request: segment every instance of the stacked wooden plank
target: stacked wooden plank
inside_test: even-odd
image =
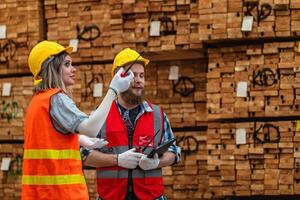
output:
[[[221,39],[244,39],[249,38],[272,37],[286,37],[299,35],[299,3],[295,0],[290,1],[288,0],[272,0],[268,1],[250,0],[246,0],[242,1],[238,0],[223,0],[219,1],[215,0],[206,0],[199,3],[199,17],[200,21],[199,26],[199,34],[200,40]],[[246,16],[253,16],[252,31],[243,31],[241,30],[245,15]]]
[[[19,144],[0,144],[0,161],[1,163],[3,158],[10,158],[11,162],[10,163],[10,167],[8,171],[0,171],[0,179],[1,183],[0,188],[0,195],[1,199],[8,200],[21,199],[21,181],[22,167],[23,145]]]
[[[161,21],[160,32],[160,36],[149,36],[148,45],[150,51],[172,50],[177,49],[197,48],[201,48],[202,44],[199,38],[198,34],[199,30],[198,25],[199,27],[198,1],[189,1],[181,0],[164,1],[150,0],[149,3],[150,4],[149,9],[150,16],[149,23],[153,21]]]
[[[296,50],[299,44],[293,42],[278,42],[268,43],[259,44],[234,46],[208,50],[207,99],[208,119],[213,122],[208,124],[207,146],[208,152],[207,158],[209,186],[211,190],[211,194],[216,198],[227,196],[279,195],[293,195],[298,194],[299,183],[298,168],[298,130],[296,121],[286,120],[279,117],[299,117],[298,94],[298,78],[299,54]],[[245,130],[245,142],[239,143],[238,137],[240,129]],[[244,83],[246,87],[240,87]],[[281,33],[284,34],[284,28]]]
[[[32,88],[33,90],[33,81],[32,77],[25,77],[21,78],[4,78],[0,79],[0,91],[2,92],[3,88],[5,84],[11,84],[11,91],[9,96],[1,96],[0,113],[0,140],[14,140],[23,139],[23,131],[25,112],[33,93]]]
[[[44,8],[39,1],[10,1],[0,6],[4,14],[0,21],[3,25],[13,14],[15,17],[15,7],[21,12],[7,25],[7,39],[1,40],[3,46],[8,43],[14,49],[2,55],[3,65],[1,69],[5,74],[8,70],[8,59],[11,67],[25,65],[29,49],[46,35],[48,39],[57,41],[67,46],[72,39],[79,39],[78,52],[74,54],[74,61],[104,60],[112,59],[114,54],[124,47],[131,47],[146,51],[170,50],[202,47],[202,41],[212,39],[229,39],[284,36],[299,36],[299,6],[296,0],[290,1],[280,1],[274,0],[266,2],[270,7],[262,2],[250,0],[241,1],[237,0],[220,1],[212,0],[201,1],[177,0],[167,1],[159,0],[141,1],[137,2],[130,0],[101,1],[101,5],[98,1],[78,1],[70,0],[62,2],[60,1],[46,0]],[[244,15],[254,15],[253,30],[245,33],[240,30]],[[150,36],[149,28],[152,21],[161,20],[161,36]],[[41,17],[43,8],[45,9],[45,18]],[[23,67],[17,67],[16,71],[23,71]],[[166,29],[173,31],[173,33],[166,33]],[[169,20],[169,25],[164,20]],[[250,6],[252,10],[247,10]]]
[[[21,1],[13,0],[9,0],[11,1],[1,2],[0,7],[0,26],[3,27],[5,26],[5,30],[1,34],[5,34],[0,40],[0,74],[3,74],[19,72],[28,72],[27,62],[27,58],[30,50],[35,43],[44,38],[45,27],[43,25],[42,10],[42,6],[40,1],[32,0],[19,0]]]
[[[124,32],[123,27],[123,18],[122,5],[122,1],[118,0],[114,0],[116,1],[111,1],[109,4],[111,11],[111,18],[109,22],[111,29],[111,41],[113,49],[116,47],[117,47],[118,51],[123,48],[119,46],[122,45],[124,41],[123,42],[124,37],[123,36]],[[132,37],[131,35],[131,39],[132,41]],[[125,17],[124,17],[125,19],[127,18]],[[130,40],[130,38],[127,39]],[[133,5],[132,8],[133,10]]]
[[[191,4],[190,1],[165,1],[161,0],[139,1],[125,0],[101,1],[101,4],[95,1],[75,1],[71,0],[60,2],[49,0],[45,0],[45,15],[47,22],[48,29],[47,34],[48,39],[60,42],[64,45],[68,45],[72,39],[79,39],[78,52],[73,55],[75,61],[91,61],[112,59],[115,54],[124,48],[129,47],[143,51],[156,51],[195,48],[201,48],[202,44],[198,35],[199,31],[199,21],[198,2],[194,0]],[[151,21],[160,21],[160,36],[150,36]]]
[[[111,45],[111,39],[117,39],[111,36],[111,23],[115,24],[111,18],[110,7],[107,0],[100,3],[95,1],[75,1],[71,0],[67,1],[59,1],[45,0],[45,17],[47,21],[48,28],[47,35],[48,40],[53,40],[65,45],[69,45],[70,40],[77,39],[79,40],[78,45],[78,51],[73,54],[74,61],[88,61],[110,59],[112,58]],[[115,13],[113,9],[111,13]]]
[[[117,17],[120,18],[120,25],[117,31],[122,33],[121,38],[122,39],[120,43],[114,46],[114,53],[116,53],[122,49],[127,47],[131,47],[142,51],[146,50],[146,44],[148,40],[149,31],[148,30],[149,24],[148,20],[149,16],[148,9],[149,4],[148,1],[139,1],[137,2],[129,0],[125,0],[118,4],[120,8],[116,8],[116,12],[118,13]]]
[[[207,75],[208,79],[207,86],[207,99],[208,119],[251,117],[281,116],[300,115],[299,108],[298,79],[299,53],[294,50],[295,42],[288,42],[286,43],[266,43],[263,45],[255,45],[232,47],[217,49],[213,49],[209,50],[209,67]],[[241,96],[238,94],[239,86],[243,82],[247,85],[245,94]]]
[[[199,35],[200,30],[199,25],[200,21],[200,17],[198,9],[198,1],[190,1],[190,14],[189,18],[190,22],[189,27],[190,33],[188,34],[190,38],[189,37],[190,44],[190,48],[194,49],[195,48],[202,48],[202,43],[200,38],[199,37],[200,33]]]
[[[95,179],[96,175],[96,170],[90,169],[86,169],[84,170],[84,174],[86,181],[86,183],[88,186],[89,195],[90,199],[97,199],[98,197],[97,187],[96,178]]]
[[[182,154],[181,160],[182,160],[180,164],[170,167],[163,168],[165,190],[165,194],[167,195],[168,199],[182,199],[186,198],[199,199],[210,196],[207,179],[208,180],[206,160],[207,153],[206,148],[206,141],[207,137],[205,132],[196,131],[194,132],[175,132],[178,144],[181,146]]]
[[[190,47],[190,38],[189,34],[190,34],[191,21],[190,16],[191,18],[191,7],[189,4],[185,4],[185,2],[184,1],[180,2],[177,1],[177,9],[176,13],[177,19],[177,23],[176,34],[175,43],[178,47],[180,44],[181,48],[186,49]]]
[[[206,121],[205,102],[205,91],[204,86],[206,81],[205,74],[205,69],[201,61],[193,60],[189,60],[185,61],[175,61],[171,62],[171,64],[167,61],[154,63],[147,66],[146,77],[146,93],[151,92],[147,95],[151,102],[161,105],[167,114],[172,123],[172,126],[176,127],[191,126],[197,126]],[[168,80],[169,73],[170,67],[173,65],[178,66],[180,76],[184,76],[189,78],[195,84],[193,85],[187,80],[183,81],[177,80]],[[187,96],[182,96],[178,91],[185,88],[184,86],[187,86],[187,90],[191,90],[192,86],[196,90]],[[155,85],[150,85],[147,88],[149,82],[151,84],[155,83]],[[173,91],[175,87],[176,91]]]
[[[294,122],[288,121],[275,121],[273,122],[265,122],[225,123],[215,123],[209,124],[207,139],[207,148],[208,152],[207,157],[208,177],[208,181],[211,194],[216,198],[227,196],[242,196],[265,195],[291,195],[298,194],[297,188],[299,180],[297,167],[298,157],[297,131]],[[246,129],[246,142],[243,144],[236,144],[236,133],[238,129]],[[273,128],[278,127],[279,131],[279,135],[275,134],[274,130],[267,131],[263,128],[259,129],[260,126],[267,127],[267,124],[272,124]],[[271,142],[265,137],[267,133],[270,138]]]

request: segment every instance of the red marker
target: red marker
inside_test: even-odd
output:
[[[141,52],[141,53],[131,64],[128,68],[128,69],[121,73],[121,77],[126,77],[128,74],[128,72],[132,66],[136,63],[138,59],[144,52],[145,51]]]

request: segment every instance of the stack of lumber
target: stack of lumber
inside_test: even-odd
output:
[[[48,40],[56,41],[65,46],[69,45],[71,39],[79,39],[78,46],[78,51],[72,55],[74,62],[99,60],[110,59],[112,58],[111,49],[112,44],[111,40],[116,38],[112,37],[112,33],[111,30],[113,21],[112,17],[115,10],[111,10],[110,6],[107,1],[101,1],[101,3],[94,1],[76,1],[72,0],[64,1],[45,0],[45,18],[47,21],[47,36]]]
[[[169,1],[157,0],[143,1],[122,0],[124,1],[117,0],[109,1],[105,0],[100,3],[96,1],[87,1],[83,0],[79,1],[69,0],[63,2],[51,0],[45,0],[45,17],[48,29],[47,34],[47,39],[57,41],[64,45],[68,45],[72,39],[79,39],[78,51],[72,55],[76,62],[85,61],[95,61],[112,59],[115,54],[124,48],[129,47],[142,51],[157,51],[196,48],[201,48],[202,44],[199,35],[199,17],[198,6],[199,2],[183,0],[182,1],[174,0]],[[160,36],[150,36],[150,29],[152,21],[160,21]],[[90,38],[86,40],[80,37]]]
[[[0,88],[1,94],[5,83],[6,84],[11,84],[11,90],[9,96],[1,96],[0,109],[0,140],[16,140],[23,139],[23,135],[24,121],[26,110],[28,106],[30,100],[33,94],[33,81],[32,77],[23,77],[21,78],[4,78],[0,79]]]
[[[45,27],[43,25],[42,6],[40,1],[32,0],[10,0],[5,2],[1,2],[0,7],[0,26],[4,28],[1,33],[0,44],[0,74],[3,74],[20,72],[20,73],[29,71],[27,65],[27,58],[30,50],[36,43],[44,38]]]
[[[300,54],[294,50],[295,42],[287,42],[285,43],[266,43],[262,45],[253,45],[221,48],[209,50],[209,64],[207,76],[207,97],[208,119],[252,117],[285,116],[300,116],[299,103],[299,74]],[[247,84],[245,96],[238,96],[239,84],[243,82]]]
[[[272,0],[268,1],[250,0],[246,0],[242,1],[238,0],[205,0],[200,3],[198,7],[199,9],[199,34],[200,40],[212,40],[239,39],[257,38],[280,37],[298,36],[300,34],[299,29],[299,17],[300,15],[299,10],[300,8],[298,0]],[[241,31],[242,24],[245,16],[253,16],[252,31]]]
[[[1,183],[0,188],[0,195],[1,199],[8,200],[22,199],[21,198],[21,183],[22,167],[23,145],[21,144],[0,144],[0,161],[1,163],[3,158],[10,158],[10,163],[9,170],[7,171],[0,171],[0,179]]]
[[[273,122],[266,122],[224,123],[216,123],[209,124],[207,135],[207,157],[208,181],[211,194],[217,198],[227,196],[273,195],[290,195],[299,194],[298,190],[299,180],[297,166],[299,161],[298,154],[298,133],[295,128],[295,123],[290,121],[275,121]],[[243,144],[236,144],[236,131],[239,129],[246,129],[246,142]],[[267,127],[267,124],[271,124],[274,127],[278,127],[279,136],[273,127],[269,132],[264,128],[258,129],[261,127]],[[271,140],[265,138],[266,133]]]

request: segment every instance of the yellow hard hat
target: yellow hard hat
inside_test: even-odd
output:
[[[145,67],[150,61],[149,60],[144,58],[136,51],[129,48],[125,48],[117,54],[114,60],[112,70],[112,75],[114,75],[116,68],[123,66],[128,63],[135,61],[139,61],[144,62]]]
[[[34,85],[36,85],[42,81],[41,79],[38,79],[38,74],[40,73],[42,65],[49,57],[57,55],[62,52],[64,51],[69,54],[73,51],[73,47],[69,46],[65,48],[61,45],[55,42],[51,41],[45,41],[47,40],[40,42],[33,47],[29,55],[28,59],[28,63],[30,70],[32,73],[34,77]]]

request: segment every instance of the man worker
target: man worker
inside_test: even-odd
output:
[[[138,199],[143,200],[162,200],[167,198],[163,194],[164,189],[161,168],[175,164],[180,161],[180,147],[176,146],[175,141],[162,155],[154,154],[154,157],[148,158],[147,154],[156,147],[173,139],[174,137],[169,121],[165,113],[160,107],[144,100],[143,96],[143,92],[145,80],[145,67],[150,60],[143,58],[137,51],[127,48],[118,53],[114,60],[112,70],[113,75],[122,67],[126,70],[130,68],[134,75],[134,79],[127,91],[120,93],[116,99],[112,104],[107,119],[97,137],[107,140],[108,145],[98,150],[90,150],[82,148],[81,152],[85,165],[91,166],[97,168],[97,187],[99,196],[99,200],[134,200]]]

